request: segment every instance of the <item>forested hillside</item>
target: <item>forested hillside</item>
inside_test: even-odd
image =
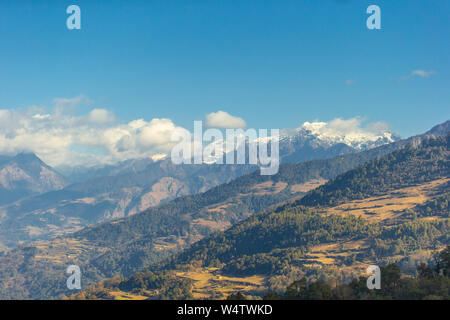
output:
[[[412,300],[448,300],[450,297],[450,245],[434,256],[433,260],[430,264],[422,263],[417,266],[415,277],[411,277],[401,273],[400,267],[396,264],[390,264],[380,268],[381,280],[380,290],[369,290],[366,285],[367,281],[367,277],[363,276],[354,279],[349,283],[341,283],[335,286],[324,280],[319,280],[308,283],[307,279],[303,278],[289,285],[283,295],[271,292],[267,293],[264,298],[269,300],[274,299],[306,300],[327,299],[343,300],[354,299],[366,300],[369,299],[386,299],[390,300],[395,299]]]
[[[341,203],[351,200],[364,198],[368,196],[375,196],[383,192],[401,187],[427,182],[446,175],[450,172],[450,166],[446,157],[448,152],[449,142],[443,139],[430,139],[423,143],[423,147],[419,148],[414,148],[411,144],[406,148],[390,154],[378,160],[373,161],[359,168],[351,170],[311,192],[300,200],[296,204],[311,206],[335,205]]]
[[[342,282],[338,283],[321,279],[310,281],[304,277],[291,283],[283,292],[266,291],[262,297],[264,300],[366,300],[370,299],[381,300],[405,299],[410,300],[448,300],[450,296],[450,275],[449,271],[450,255],[450,246],[433,256],[433,260],[429,263],[421,263],[417,265],[414,277],[401,272],[400,266],[394,263],[380,267],[381,281],[379,290],[371,290],[367,288],[367,276],[354,277],[350,282]],[[169,273],[145,271],[134,275],[124,281],[118,278],[105,281],[79,294],[69,297],[73,299],[143,299],[148,295],[162,299],[192,299],[193,280],[187,279],[178,279]],[[248,300],[245,295],[239,291],[228,295],[227,300]]]
[[[332,217],[316,214],[317,208],[298,207],[264,211],[271,206],[296,197],[300,197],[306,192],[347,171],[403,145],[399,143],[395,146],[389,145],[356,154],[345,155],[332,159],[312,161],[303,163],[282,165],[278,174],[273,176],[261,176],[258,171],[197,195],[183,197],[127,218],[105,223],[85,229],[70,236],[39,243],[14,250],[0,258],[0,296],[6,298],[51,298],[68,293],[65,286],[65,266],[72,264],[78,264],[83,271],[83,281],[86,286],[113,276],[127,277],[156,263],[173,253],[215,232],[219,233],[206,242],[200,242],[188,251],[189,260],[183,260],[183,254],[170,262],[172,266],[178,263],[190,263],[195,260],[200,260],[202,266],[223,266],[223,272],[236,272],[240,275],[261,273],[260,266],[264,265],[264,274],[270,274],[274,270],[280,272],[279,264],[290,266],[292,259],[300,258],[311,246],[343,237],[354,240],[371,232],[380,233],[380,228],[357,216],[346,216]],[[442,172],[442,165],[446,166],[445,150],[439,153],[433,149],[442,149],[442,138],[437,146],[423,146],[436,153],[436,161],[424,162],[425,167],[428,163],[439,166],[437,171],[432,170],[437,178]],[[224,233],[220,232],[257,212],[261,213]],[[431,227],[441,232],[447,226],[430,221]],[[239,238],[244,235],[251,237],[253,232],[258,238]],[[388,161],[403,163],[401,157]],[[389,172],[380,170],[378,176]],[[409,152],[416,152],[414,148],[408,148]],[[288,236],[298,234],[299,238]]]
[[[310,241],[317,243],[327,239],[331,241],[333,236],[342,233],[347,235],[351,238],[369,234],[371,229],[376,233],[375,226],[369,226],[365,219],[356,218],[352,215],[343,216],[314,214],[318,210],[317,205],[332,206],[356,199],[362,199],[384,194],[390,191],[449,177],[450,173],[449,150],[450,136],[443,138],[427,140],[418,148],[409,147],[395,152],[386,156],[381,159],[372,161],[337,177],[326,184],[311,191],[295,203],[287,206],[281,206],[274,211],[255,215],[224,232],[211,238],[201,241],[179,255],[174,261],[184,260],[188,257],[209,261],[217,258],[223,262],[233,257],[278,248],[294,247],[299,242],[306,244]],[[445,202],[444,196],[440,196],[432,201],[440,208],[439,202]],[[422,212],[422,205],[415,210]]]
[[[311,161],[297,164],[286,164],[281,166],[278,174],[271,176],[261,176],[258,171],[195,195],[182,197],[130,217],[107,222],[87,228],[68,236],[17,248],[0,257],[0,298],[54,298],[68,292],[65,286],[65,266],[72,264],[78,264],[83,270],[83,281],[87,285],[118,275],[128,276],[158,261],[172,253],[193,243],[214,232],[223,230],[255,213],[281,202],[304,195],[307,191],[346,171],[374,158],[390,151],[392,147],[388,145],[357,154],[350,154],[331,159]]]
[[[370,162],[343,174],[314,190],[296,202],[254,215],[223,232],[219,232],[194,244],[188,249],[151,268],[152,272],[164,272],[172,277],[195,280],[201,271],[204,277],[211,275],[211,287],[197,287],[194,280],[190,290],[194,297],[205,297],[209,291],[210,297],[224,297],[229,291],[221,290],[220,279],[229,278],[249,284],[251,277],[262,276],[263,281],[259,288],[260,295],[262,288],[277,291],[282,290],[292,281],[304,276],[310,280],[326,278],[347,279],[359,274],[369,264],[384,264],[396,262],[406,269],[414,269],[416,262],[428,259],[433,251],[444,247],[450,243],[450,223],[448,207],[448,190],[450,178],[449,161],[449,151],[450,136],[426,140],[418,147],[411,146]],[[158,286],[140,287],[142,296],[153,297],[152,293]],[[116,287],[120,290],[133,291],[131,287],[123,284],[131,279],[117,280]],[[251,294],[259,294],[254,286],[249,286]],[[222,280],[223,289],[231,283]],[[236,290],[243,287],[236,283]],[[183,295],[188,293],[185,285]]]

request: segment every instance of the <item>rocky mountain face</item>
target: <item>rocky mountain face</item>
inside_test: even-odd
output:
[[[61,189],[67,185],[65,178],[60,174],[40,160],[36,155],[29,153],[23,153],[12,157],[6,156],[0,156],[0,205],[11,203],[21,198],[35,194],[39,194],[55,190]]]

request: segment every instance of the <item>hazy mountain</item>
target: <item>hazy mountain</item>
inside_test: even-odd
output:
[[[130,173],[134,173],[139,172],[145,170],[148,166],[154,162],[151,158],[144,158],[142,159],[132,159],[120,162],[116,164],[112,165],[81,166],[74,167],[68,166],[60,166],[55,168],[60,172],[72,183],[78,183],[97,178],[102,177],[120,175]]]
[[[21,198],[32,195],[39,194],[54,190],[62,189],[67,183],[63,176],[47,165],[35,155],[31,153],[22,153],[15,156],[0,156],[0,205],[11,203]]]
[[[137,172],[130,172],[118,175],[101,177],[84,182],[70,185],[60,190],[22,199],[14,203],[0,207],[0,214],[2,218],[0,226],[0,242],[7,246],[12,247],[20,243],[47,239],[80,229],[85,226],[112,219],[128,216],[181,196],[205,191],[215,186],[256,170],[256,166],[182,165],[175,165],[168,160],[150,163],[144,170]]]

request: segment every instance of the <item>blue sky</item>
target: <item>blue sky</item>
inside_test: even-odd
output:
[[[386,121],[395,132],[405,136],[420,133],[450,118],[450,1],[358,1],[354,0],[292,1],[203,0],[189,1],[26,1],[0,1],[0,109],[24,108],[33,105],[50,106],[57,97],[69,98],[83,95],[89,98],[92,107],[110,109],[121,122],[137,119],[168,118],[182,127],[192,127],[193,120],[201,120],[207,113],[222,110],[245,119],[250,128],[276,128],[297,127],[305,121],[319,120],[326,121],[339,117],[348,118],[361,115],[371,122]],[[66,9],[72,3],[81,7],[82,30],[66,29]],[[382,30],[366,29],[366,7],[371,4],[380,5]],[[428,77],[411,74],[415,69],[431,73]]]

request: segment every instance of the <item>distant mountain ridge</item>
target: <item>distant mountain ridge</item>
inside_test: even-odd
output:
[[[379,132],[372,132],[367,130],[351,128],[346,130],[338,125],[333,126],[325,122],[306,122],[297,129],[282,129],[278,138],[279,144],[279,153],[281,163],[296,163],[310,160],[331,158],[344,154],[368,150],[400,140],[400,136],[389,131],[385,130],[375,130]],[[212,145],[222,145],[223,153],[203,159],[204,163],[215,163],[218,159],[222,159],[227,152],[231,152],[223,139],[213,141]],[[245,143],[247,150],[250,145],[264,145],[272,141],[276,138],[270,135],[266,138],[259,137],[254,140],[248,137]],[[238,134],[241,138],[246,134],[242,132]],[[235,150],[239,147],[236,144]]]
[[[109,165],[83,166],[78,166],[74,167],[68,166],[60,166],[55,168],[60,172],[73,184],[83,182],[97,178],[110,176],[114,176],[126,174],[139,172],[144,170],[150,165],[155,162],[152,158],[143,158],[141,159],[132,159]]]
[[[206,191],[210,188],[256,170],[256,165],[217,165],[213,164],[191,165],[174,165],[169,158],[156,161],[149,158],[122,161],[114,165],[100,165],[92,167],[59,168],[74,183],[56,192],[51,192],[17,202],[8,206],[0,207],[0,214],[3,214],[8,222],[0,226],[0,241],[12,247],[16,244],[30,241],[43,240],[77,230],[84,226],[130,215],[171,200],[177,197]],[[280,141],[280,155],[282,163],[295,163],[319,159],[329,159],[337,156],[372,148],[377,145],[396,140],[394,139],[382,140],[385,135],[391,137],[387,131],[380,136],[373,134],[356,136],[336,135],[331,138],[320,134],[305,125],[286,136],[283,134]]]
[[[440,136],[445,135],[449,132],[450,132],[450,120],[447,120],[447,121],[441,124],[439,124],[435,126],[426,133],[426,135]]]
[[[180,196],[206,191],[210,188],[256,170],[255,166],[182,165],[173,165],[170,160],[150,163],[145,170],[138,172],[130,172],[118,175],[100,177],[80,183],[70,185],[62,189],[22,199],[12,204],[0,207],[0,213],[3,217],[0,227],[0,242],[12,248],[19,243],[42,240],[78,230],[85,226],[134,214],[148,208],[171,200]]]

